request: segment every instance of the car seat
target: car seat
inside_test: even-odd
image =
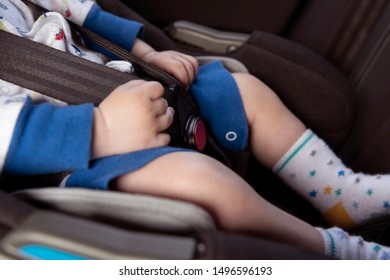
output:
[[[122,236],[117,230],[123,233],[123,225],[126,231],[133,230],[140,232],[146,236],[151,231],[160,235],[162,230],[164,238],[172,230],[172,221],[161,226],[161,220],[157,219],[157,226],[155,226],[156,219],[152,219],[154,223],[145,218],[145,206],[149,207],[152,203],[158,205],[160,198],[154,198],[139,196],[135,196],[146,202],[135,213],[141,213],[141,218],[136,216],[135,221],[128,218],[134,213],[134,209],[122,211],[127,203],[127,198],[134,203],[133,195],[129,194],[105,193],[81,190],[73,193],[60,189],[43,189],[24,190],[13,195],[17,197],[36,205],[41,209],[51,209],[63,213],[67,213],[65,220],[68,221],[68,214],[73,220],[73,215],[78,216],[75,220],[79,221],[80,217],[90,219],[93,221],[82,220],[82,223],[98,223],[95,226],[107,227],[115,233],[109,233],[109,236]],[[290,41],[268,33],[257,31],[234,51],[223,55],[237,58],[243,62],[250,72],[254,72],[261,78],[262,74],[254,71],[259,68],[257,61],[251,63],[250,54],[258,53],[260,47],[267,52],[267,46],[264,46],[265,42],[271,42],[271,46],[280,45],[276,56],[268,55],[268,59],[271,57],[281,62],[280,67],[290,68],[303,63],[305,66],[309,67],[310,71],[305,71],[301,74],[308,74],[312,77],[321,76],[326,74],[329,79],[324,82],[319,82],[325,94],[318,96],[312,96],[312,100],[314,105],[308,108],[316,108],[321,101],[326,99],[325,89],[328,89],[327,94],[333,94],[334,97],[344,101],[342,106],[335,109],[334,112],[343,112],[342,116],[328,116],[333,120],[337,127],[335,131],[326,131],[326,123],[316,117],[312,117],[302,118],[317,126],[319,131],[323,128],[322,134],[337,148],[342,147],[345,140],[351,128],[355,121],[354,107],[354,97],[343,77],[320,58],[307,49],[298,46]],[[228,235],[216,231],[211,218],[202,210],[193,205],[184,207],[194,208],[196,213],[202,217],[201,228],[200,232],[206,232],[211,238],[204,240],[211,240],[211,242],[194,242],[194,240],[203,240],[198,237],[194,238],[198,234],[194,234],[193,225],[181,224],[183,218],[177,219],[173,224],[180,224],[180,228],[185,228],[186,233],[181,232],[181,229],[177,231],[173,237],[191,236],[192,242],[184,243],[187,244],[187,254],[180,256],[183,258],[195,257],[212,258],[283,258],[287,259],[294,258],[321,258],[325,256],[312,255],[295,248],[290,248],[280,244],[244,236]],[[205,55],[216,54],[213,52],[204,50],[186,44],[178,43],[169,37],[160,29],[150,24],[126,7],[124,4],[117,1],[98,1],[104,8],[120,15],[146,22],[146,40],[158,49],[162,49],[166,48],[184,50],[190,54]],[[0,228],[4,236],[2,244],[3,258],[10,258],[14,257],[23,258],[20,254],[15,251],[15,242],[20,245],[20,239],[11,237],[15,234],[15,229],[10,233],[11,228],[22,227],[22,231],[27,228],[27,233],[31,228],[33,234],[29,233],[24,236],[31,243],[31,236],[36,236],[37,230],[34,228],[35,222],[39,228],[45,219],[37,218],[32,221],[27,221],[27,226],[23,226],[23,221],[14,222],[6,221]],[[259,187],[259,181],[252,173],[258,173],[261,167],[256,166],[256,163],[251,161],[245,175],[247,180],[253,181],[252,185],[256,187],[260,193],[267,198],[267,195],[263,195],[264,188]],[[107,205],[103,209],[112,209],[111,213],[101,214],[102,208],[99,200],[107,201],[115,196],[114,202],[122,199],[126,202],[120,206],[119,212],[114,203]],[[102,258],[107,257],[114,258],[118,256],[129,258],[130,256],[138,258],[146,256],[139,252],[139,247],[133,255],[129,254],[94,255],[93,257]],[[279,81],[275,80],[272,84],[273,75],[266,71],[270,61],[264,61],[263,67],[264,71],[263,76],[267,77],[272,80],[266,82],[276,88]],[[178,203],[182,206],[181,202],[162,199],[163,209],[159,208],[158,213],[166,215],[167,213],[164,203]],[[288,51],[288,47],[283,49],[284,43],[288,46],[292,46],[294,56],[283,59],[283,51]],[[270,184],[281,185],[272,175],[265,172],[261,181],[268,177],[272,180]],[[89,204],[85,202],[74,206],[75,198],[85,196]],[[306,218],[313,223],[318,224],[322,222],[319,217],[314,215]],[[307,107],[299,103],[295,109],[298,113],[301,108],[304,115]],[[151,258],[163,258],[163,256],[152,251]],[[191,221],[195,219],[191,215],[185,216],[184,221]],[[288,209],[291,205],[285,205],[283,201],[275,202]],[[293,212],[296,212],[299,216],[303,207],[299,209],[289,209]],[[282,84],[280,92],[284,92],[288,97],[288,92],[284,90],[286,86]],[[96,248],[107,245],[97,244],[102,237],[95,242]],[[60,244],[69,244],[70,240],[66,241],[61,240]],[[295,195],[283,189],[283,192],[292,196]],[[271,253],[270,248],[274,249],[277,248],[276,253]],[[23,233],[16,232],[16,236],[23,236]],[[106,249],[106,252],[116,252],[112,249]],[[299,60],[307,55],[310,59]],[[325,66],[325,70],[320,67],[316,67],[320,64]],[[88,240],[85,237],[82,241],[88,244]],[[55,197],[60,197],[61,202],[55,200]],[[206,247],[209,254],[203,254]],[[309,88],[311,89],[316,86],[308,84]],[[181,207],[179,211],[173,215],[183,212]],[[306,92],[302,92],[300,96],[305,96]],[[179,255],[167,257],[179,258]],[[294,7],[301,6],[295,2]],[[92,235],[87,231],[87,237]],[[70,194],[67,199],[65,193]],[[124,214],[119,217],[118,212]],[[302,86],[301,90],[308,89]],[[59,193],[64,194],[62,199]],[[95,230],[98,229],[93,226],[90,226]],[[170,220],[172,217],[163,219]],[[88,209],[79,210],[84,207]],[[95,248],[93,245],[88,248]],[[6,199],[10,199],[8,195]],[[242,241],[237,243],[238,240]],[[80,243],[74,243],[80,245]]]

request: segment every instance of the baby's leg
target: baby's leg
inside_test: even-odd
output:
[[[323,213],[324,218],[331,224],[346,228],[355,226],[374,217],[390,215],[390,175],[375,176],[359,173],[355,173],[344,165],[326,144],[311,131],[306,129],[302,122],[298,119],[286,108],[273,91],[256,78],[245,74],[234,74],[237,83],[241,93],[251,133],[250,142],[253,152],[259,161],[279,175],[285,182],[308,200]]]
[[[142,193],[192,202],[205,208],[214,217],[219,228],[229,231],[244,233],[284,242],[323,254],[323,242],[320,234],[313,227],[270,204],[262,198],[240,177],[216,160],[198,153],[190,152],[179,152],[168,154],[156,159],[140,169],[122,177],[113,182],[120,191]]]
[[[188,201],[203,207],[211,213],[220,229],[252,235],[286,243],[318,253],[340,258],[351,259],[355,258],[364,259],[390,258],[390,249],[373,243],[368,243],[357,237],[350,236],[345,232],[337,228],[327,229],[315,228],[306,223],[275,207],[260,197],[246,182],[223,165],[213,159],[198,153],[177,152],[168,154],[156,159],[140,169],[117,179],[114,183],[119,190],[154,195]]]
[[[299,138],[304,133],[306,129],[305,125],[290,111],[286,107],[274,92],[257,78],[247,74],[240,73],[232,74],[236,81],[240,91],[250,131],[250,136],[249,143],[252,150],[258,161],[271,170],[275,164]]]

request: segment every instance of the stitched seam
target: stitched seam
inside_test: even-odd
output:
[[[277,169],[276,174],[280,173],[286,166],[298,153],[309,141],[314,135],[314,133],[312,133],[297,149],[295,149],[293,153],[285,160],[281,166]]]

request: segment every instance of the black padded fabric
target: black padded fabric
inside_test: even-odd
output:
[[[383,12],[389,4],[389,0],[377,0],[373,1],[361,0],[312,0],[307,2],[304,8],[294,24],[290,25],[290,30],[285,35],[291,40],[299,43],[313,50],[327,58],[347,76],[353,71],[356,66],[356,62],[364,45],[372,33]]]
[[[355,115],[355,99],[348,81],[342,76],[340,72],[324,59],[308,49],[275,35],[257,30],[244,45],[234,52],[227,55],[242,61],[252,74],[258,77],[275,91],[289,109],[293,111],[305,124],[311,128],[327,141],[333,148],[337,148],[343,141],[351,128]]]
[[[13,197],[1,190],[0,191],[0,230],[7,228],[13,228],[17,226],[25,219],[36,210],[33,206],[32,206]]]
[[[144,24],[144,35],[143,39],[155,48],[158,49],[173,49],[171,50],[178,49],[176,45],[163,31],[152,24],[146,20],[141,16],[119,1],[107,0],[98,0],[97,2],[103,10],[105,10],[122,17],[130,19]]]
[[[221,29],[237,32],[251,33],[254,30],[262,30],[274,33],[282,33],[294,15],[300,5],[305,5],[308,0],[244,0],[238,1],[215,0],[211,1],[207,0],[186,1],[180,0],[167,0],[158,3],[154,0],[122,0],[122,2],[127,4],[134,10],[159,26],[164,26],[179,19],[198,23],[212,28]]]

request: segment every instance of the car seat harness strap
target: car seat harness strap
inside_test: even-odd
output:
[[[70,104],[93,103],[97,105],[105,98],[110,91],[114,90],[117,85],[129,81],[129,75],[113,69],[76,57],[41,44],[12,34],[4,31],[0,31],[0,61],[1,73],[0,78],[21,86],[47,95]]]
[[[83,28],[91,40],[96,40],[111,52],[134,65],[136,70],[134,74],[121,72],[110,68],[55,49],[13,34],[0,30],[0,79],[10,82],[71,104],[93,103],[97,105],[111,92],[118,86],[134,79],[156,80],[162,83],[165,89],[164,97],[176,112],[173,124],[167,131],[171,136],[171,145],[203,151],[230,166],[229,160],[224,153],[217,145],[211,136],[206,130],[198,114],[198,108],[193,98],[173,77],[158,68],[143,61],[126,51],[93,33]]]

